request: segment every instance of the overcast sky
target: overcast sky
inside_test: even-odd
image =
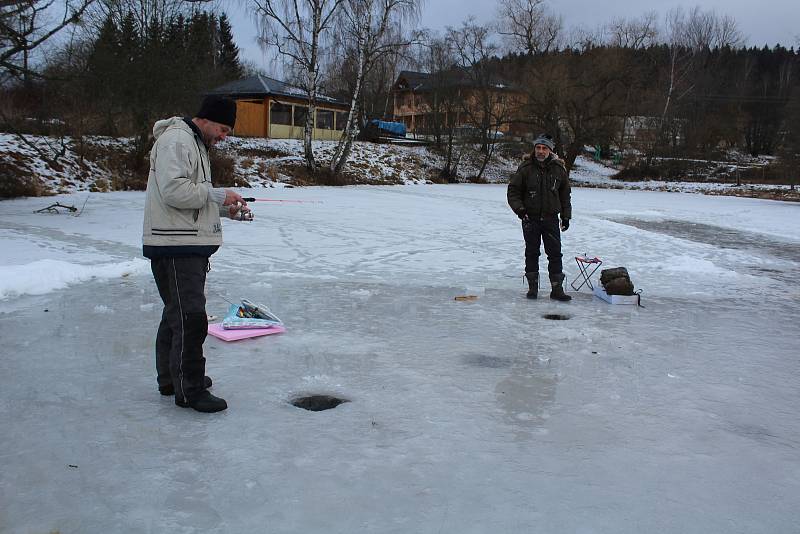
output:
[[[780,44],[797,47],[800,36],[800,0],[710,0],[692,1],[670,0],[550,0],[549,4],[552,9],[563,16],[567,28],[579,26],[595,27],[620,16],[635,17],[654,9],[662,21],[665,14],[674,7],[682,6],[688,9],[698,5],[704,10],[711,9],[722,15],[729,15],[735,18],[749,45],[759,46]],[[497,2],[490,0],[425,0],[419,27],[441,30],[448,26],[458,26],[472,14],[480,24],[487,22],[494,18]],[[255,26],[238,2],[231,2],[229,11],[237,44],[240,48],[243,59],[254,61],[258,67],[271,71],[255,42],[256,31]]]

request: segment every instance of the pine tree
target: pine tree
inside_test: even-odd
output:
[[[112,135],[117,134],[113,119],[114,111],[118,106],[119,102],[116,74],[118,70],[118,55],[120,35],[112,17],[108,16],[104,21],[97,38],[92,47],[87,63],[87,76],[84,82],[84,89],[89,98],[96,103],[97,109],[102,116],[103,132]]]
[[[219,26],[218,34],[219,38],[219,47],[218,51],[219,59],[217,66],[220,71],[224,82],[237,80],[243,77],[243,69],[239,57],[239,48],[235,43],[233,38],[232,27],[226,14],[222,13],[219,18],[218,22]]]
[[[214,35],[210,30],[211,26],[209,14],[204,11],[193,15],[188,25],[187,36],[187,75],[191,76],[191,82],[195,87],[206,88],[214,83],[214,58],[215,54]],[[216,21],[214,21],[214,28],[216,31]]]
[[[97,39],[94,43],[87,64],[89,79],[87,90],[93,98],[98,98],[109,93],[110,80],[108,75],[113,69],[116,64],[119,45],[119,32],[113,20],[109,15],[104,21]]]
[[[119,45],[116,56],[117,64],[117,70],[115,78],[119,91],[119,96],[125,100],[123,104],[127,107],[135,105],[138,96],[141,77],[140,69],[141,65],[140,61],[142,48],[139,31],[133,14],[129,12],[123,19],[120,29]]]

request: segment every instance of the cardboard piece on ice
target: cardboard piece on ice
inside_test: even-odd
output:
[[[224,341],[235,341],[243,339],[281,333],[285,332],[285,327],[277,325],[269,328],[248,329],[236,330],[227,330],[223,328],[221,324],[209,324],[208,329],[208,333]]]
[[[637,305],[639,302],[639,295],[635,294],[630,296],[626,295],[608,295],[604,289],[599,286],[594,286],[594,295],[603,300],[611,304]]]

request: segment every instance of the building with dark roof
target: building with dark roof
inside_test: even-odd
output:
[[[462,68],[455,67],[435,74],[411,71],[401,71],[392,88],[393,100],[393,120],[404,123],[410,133],[426,134],[430,133],[432,120],[442,120],[459,128],[465,127],[468,121],[467,117],[479,115],[480,101],[479,94],[482,90],[470,76],[468,71]],[[494,108],[493,115],[497,117],[507,117],[499,125],[495,125],[496,130],[505,133],[515,133],[512,117],[518,109],[524,93],[512,84],[499,78],[493,78],[489,85]],[[440,97],[445,93],[459,101],[451,116],[437,119],[433,117],[431,102]]]
[[[237,105],[237,119],[234,134],[238,136],[276,138],[302,138],[308,110],[309,98],[307,92],[288,83],[265,76],[257,75],[230,82],[207,92],[211,94],[224,96],[235,100]],[[334,140],[339,138],[346,122],[349,105],[324,95],[317,95],[313,138]]]

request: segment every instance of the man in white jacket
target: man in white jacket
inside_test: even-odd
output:
[[[252,215],[243,198],[232,190],[213,187],[208,150],[232,132],[236,118],[236,103],[229,99],[209,95],[205,98],[200,110],[193,119],[176,117],[156,122],[153,129],[155,140],[150,156],[150,170],[147,187],[143,231],[143,255],[151,260],[151,267],[164,307],[156,339],[156,364],[158,388],[162,395],[175,395],[175,404],[202,412],[217,412],[227,408],[226,401],[209,393],[211,379],[205,375],[203,348],[208,326],[205,305],[205,284],[210,257],[222,243],[221,214],[236,219],[251,219]]]

